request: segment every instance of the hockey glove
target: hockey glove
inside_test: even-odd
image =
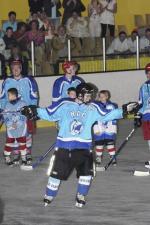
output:
[[[142,123],[142,114],[138,113],[134,116],[134,126],[137,127],[141,127]]]
[[[137,114],[138,110],[139,112],[140,107],[138,103],[136,102],[129,102],[129,103],[122,105],[123,115],[125,117],[130,114]]]
[[[39,119],[37,115],[37,106],[33,105],[28,105],[30,106],[26,106],[21,109],[22,116],[23,115],[27,117],[27,119],[31,120],[35,120]]]

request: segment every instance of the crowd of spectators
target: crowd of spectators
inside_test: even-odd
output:
[[[31,56],[31,42],[34,41],[35,49],[35,55],[36,75],[42,75],[57,74],[59,70],[59,61],[63,58],[67,58],[68,50],[67,43],[69,38],[71,42],[71,55],[81,59],[84,56],[93,56],[102,54],[102,38],[106,36],[107,51],[107,55],[116,54],[122,55],[136,52],[136,36],[138,36],[138,31],[134,30],[129,37],[127,35],[125,31],[121,31],[117,37],[115,37],[115,13],[117,13],[117,5],[116,0],[93,0],[89,1],[89,5],[85,6],[81,0],[28,0],[30,15],[25,22],[18,20],[16,13],[12,11],[8,13],[8,20],[2,23],[2,28],[0,31],[0,59],[2,66],[2,75],[4,76],[10,72],[7,66],[10,64],[11,60],[21,59],[23,63],[23,75],[30,74],[31,66],[30,60]],[[140,38],[140,52],[150,52],[150,29],[147,28],[144,36]],[[83,17],[82,14],[86,9],[88,13],[88,17]],[[60,10],[63,7],[64,9],[62,14]]]

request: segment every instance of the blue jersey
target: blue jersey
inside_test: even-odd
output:
[[[146,121],[150,121],[150,80],[148,81],[147,81],[141,86],[139,96],[139,104],[143,106],[142,107],[139,112],[142,113],[142,120]]]
[[[10,77],[5,80],[2,85],[2,92],[0,98],[0,105],[2,109],[4,109],[6,104],[8,101],[8,95],[7,93],[8,89],[12,88],[16,88],[18,90],[19,96],[21,99],[21,100],[25,101],[27,105],[37,105],[38,98],[37,97],[37,91],[38,93],[37,85],[35,81],[32,77],[23,77],[18,80],[17,80],[12,77]]]
[[[71,80],[68,80],[66,76],[65,75],[59,78],[54,82],[52,96],[53,99],[51,100],[54,102],[56,102],[63,98],[67,98],[68,96],[68,92],[67,94],[68,88],[72,87],[76,88],[79,84],[84,82],[85,81],[81,78],[75,75],[73,76]]]
[[[92,126],[96,121],[101,120],[102,122],[106,122],[110,120],[123,118],[122,117],[122,110],[117,109],[112,111],[103,117],[98,110],[94,105],[90,104],[79,104],[75,102],[67,100],[64,100],[59,104],[54,107],[43,108],[38,108],[38,117],[44,120],[53,121],[59,121],[60,128],[59,131],[56,142],[56,147],[62,148],[70,150],[75,149],[85,149],[89,150],[91,148],[92,142],[92,134],[91,130]]]
[[[19,112],[19,110],[23,107],[27,105],[25,102],[19,99],[16,103],[13,104],[9,102],[7,103],[3,112],[4,112],[3,117],[4,122],[6,126],[7,134],[8,137],[11,138],[16,138],[26,136],[27,132],[27,126],[26,117]]]
[[[95,141],[107,139],[115,140],[116,139],[117,127],[117,121],[115,120],[114,120],[107,122],[103,123],[100,121],[97,122],[97,124],[95,124],[93,130],[94,128],[94,139]],[[110,101],[107,101],[105,104],[100,102],[99,102],[98,106],[102,109],[104,108],[105,109],[107,113],[113,110],[118,108],[117,104]]]

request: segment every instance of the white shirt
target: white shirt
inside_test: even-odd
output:
[[[100,21],[101,23],[106,24],[114,25],[115,23],[114,13],[111,12],[106,9],[100,14]],[[108,5],[108,6],[107,8],[111,10],[115,9],[114,8],[115,3],[116,5],[116,0],[109,1],[111,2],[109,3],[106,1],[108,0],[100,0],[100,5],[101,3],[103,9],[104,8]]]
[[[108,48],[107,50],[107,54],[113,54],[114,52],[115,51],[124,52],[128,50],[129,50],[128,41],[127,37],[122,43],[119,38],[120,37],[118,37],[114,39],[111,44]]]
[[[128,42],[129,50],[133,53],[135,53],[137,49],[137,42],[135,38],[134,42],[131,38],[131,37],[128,38]]]
[[[140,50],[144,50],[145,48],[145,50],[149,48],[150,48],[150,40],[145,37],[142,37],[140,40]]]
[[[88,24],[87,20],[83,17],[79,17],[77,18],[79,19],[75,20],[71,17],[70,17],[67,22],[67,32],[70,36],[75,37],[88,37],[89,35]]]

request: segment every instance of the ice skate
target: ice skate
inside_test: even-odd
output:
[[[31,165],[32,163],[32,158],[31,154],[27,154],[26,158],[27,162],[27,165]]]
[[[6,165],[10,166],[11,168],[14,164],[13,161],[12,161],[10,156],[5,156],[5,161]]]
[[[76,197],[76,201],[75,206],[79,208],[82,208],[86,203],[85,198],[86,197],[78,193]]]
[[[45,207],[49,205],[50,203],[51,205],[51,201],[52,202],[54,198],[51,196],[49,196],[45,195],[43,201],[44,201],[44,205]]]
[[[150,161],[146,161],[145,163],[145,167],[148,169],[150,169]]]
[[[112,163],[113,166],[117,166],[117,161],[115,157]],[[115,156],[110,156],[110,160],[111,159]]]
[[[96,166],[96,171],[99,171],[100,166],[101,168],[102,156],[96,156],[95,162]]]
[[[13,161],[14,165],[19,165],[20,163],[20,155],[14,155],[14,157]]]

